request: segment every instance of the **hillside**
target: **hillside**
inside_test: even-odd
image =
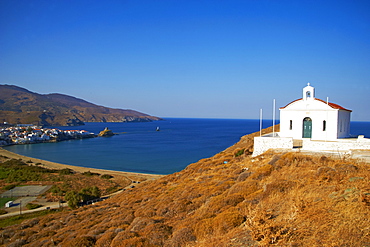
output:
[[[143,122],[160,120],[160,118],[151,116],[132,110],[115,109],[96,105],[81,99],[66,95],[60,94],[48,94],[44,95],[32,92],[26,89],[12,85],[0,85],[0,121],[15,124],[21,123],[26,124],[33,124],[47,126],[65,126],[82,125],[86,122]]]
[[[112,198],[94,205],[29,220],[20,224],[0,229],[0,244],[7,246],[271,246],[370,246],[370,203],[369,164],[344,158],[336,159],[320,155],[311,155],[299,153],[274,153],[270,152],[254,158],[250,156],[253,146],[253,137],[260,133],[243,136],[238,143],[214,156],[190,165],[183,171],[169,175],[154,181],[143,183],[139,187],[127,190]]]

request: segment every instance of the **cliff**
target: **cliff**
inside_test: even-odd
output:
[[[97,105],[71,96],[60,94],[48,94],[44,95],[32,92],[20,87],[9,85],[0,85],[0,121],[12,124],[32,124],[46,126],[71,126],[82,125],[86,122],[144,122],[161,120],[160,118],[152,116],[139,112],[133,110],[115,109]]]
[[[214,156],[189,165],[185,170],[153,181],[142,183],[135,188],[129,189],[106,201],[77,209],[28,220],[20,224],[0,229],[1,244],[7,246],[182,246],[368,246],[370,242],[369,216],[370,210],[369,164],[344,158],[336,159],[321,155],[312,155],[297,153],[266,153],[252,159],[253,139],[259,132],[244,137],[236,144]]]

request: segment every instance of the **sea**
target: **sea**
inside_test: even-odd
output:
[[[61,142],[19,145],[8,146],[4,148],[15,153],[27,156],[69,165],[118,171],[158,174],[169,174],[183,170],[188,165],[201,159],[210,157],[220,152],[239,141],[242,136],[260,130],[260,120],[246,119],[211,119],[167,118],[162,121],[126,123],[87,123],[83,126],[67,127],[56,127],[63,130],[72,129],[82,129],[97,134],[106,127],[118,134],[111,137],[103,137],[75,140],[70,140]],[[361,134],[370,139],[370,122],[351,122],[351,135],[356,136]],[[262,124],[263,128],[271,126],[273,120],[263,120]]]

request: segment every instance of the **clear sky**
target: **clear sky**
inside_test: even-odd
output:
[[[370,1],[347,0],[323,1],[246,0],[242,1],[162,0],[97,1],[91,0],[44,0],[0,0],[0,84],[14,84],[42,94],[57,92],[81,98],[96,104],[115,108],[132,109],[160,117],[235,118],[258,119],[260,107],[264,110],[264,118],[272,118],[272,102],[275,97],[277,108],[301,97],[303,88],[309,81],[316,90],[316,97],[336,103],[353,110],[352,121],[370,121]]]

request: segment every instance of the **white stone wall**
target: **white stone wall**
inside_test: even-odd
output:
[[[353,150],[370,150],[370,139],[361,137],[360,135],[358,139],[353,138],[349,139],[338,139],[334,141],[326,141],[306,139],[302,139],[302,151],[313,151],[318,152],[322,151],[331,152],[344,152],[349,153]],[[254,137],[254,150],[252,156],[254,157],[259,155],[265,152],[270,149],[282,149],[293,150],[293,138],[285,137],[272,137],[272,134],[268,134],[261,137]]]
[[[278,149],[276,148],[283,149],[292,149],[293,147],[293,138],[272,137],[267,136],[263,136],[261,137],[254,137],[254,150],[252,156],[257,156],[265,152],[269,149]]]
[[[305,140],[304,138],[303,143],[302,150],[315,151],[329,151],[333,152],[340,151],[361,150],[370,150],[370,139],[360,137],[359,139],[339,139],[336,141],[317,141]]]

